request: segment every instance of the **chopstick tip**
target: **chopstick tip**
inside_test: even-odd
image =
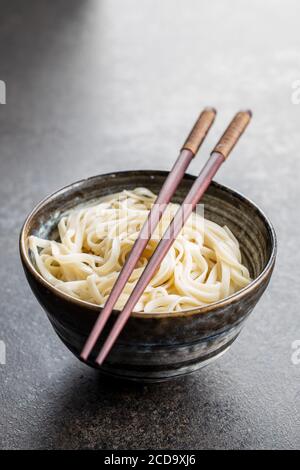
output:
[[[88,358],[88,353],[87,353],[83,350],[80,354],[80,358],[82,361],[86,361]]]
[[[96,362],[97,365],[101,366],[103,363],[105,359],[106,355],[100,353],[95,362]]]

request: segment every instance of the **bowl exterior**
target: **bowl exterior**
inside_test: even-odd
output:
[[[171,315],[155,314],[133,314],[130,318],[105,362],[100,368],[102,372],[116,377],[147,382],[163,381],[192,372],[208,364],[226,351],[239,334],[245,321],[268,285],[275,264],[276,242],[269,230],[262,231],[261,240],[257,237],[261,251],[268,250],[265,254],[266,259],[270,258],[267,267],[257,282],[230,298],[204,309],[194,309],[189,312]],[[33,233],[42,221],[49,219],[49,201],[45,200],[38,212],[28,218],[21,233],[20,248],[21,258],[26,276],[34,294],[46,313],[54,329],[63,342],[78,359],[80,353],[100,310],[99,307],[86,303],[78,302],[63,294],[54,293],[52,288],[32,269],[26,255],[24,241],[28,234]],[[130,181],[132,187],[143,184],[156,191],[150,172],[142,172],[144,177],[137,181],[137,172],[125,172],[114,175],[114,184],[127,188]],[[249,201],[236,197],[232,191],[213,182],[210,191],[214,206],[219,197],[220,207],[225,203],[228,196],[229,205],[226,211],[226,217],[232,204],[249,204]],[[88,362],[90,366],[95,367],[95,359],[103,340],[111,329],[118,313],[114,311]],[[106,175],[93,178],[88,185],[102,196],[106,194],[101,189],[109,179]],[[245,236],[245,254],[249,259],[255,258],[256,249],[251,255],[251,241],[246,235],[249,228],[243,226],[235,230],[240,230],[240,237]],[[67,205],[77,191],[84,193],[82,186],[75,183],[66,194]],[[152,172],[160,180],[157,184],[162,185],[162,179],[167,175],[163,172]],[[194,178],[187,175],[185,181],[188,188],[191,184]],[[259,263],[264,253],[260,253],[256,263]],[[50,204],[55,204],[55,198],[52,197]],[[248,221],[253,225],[253,215]],[[253,271],[257,270],[254,262]],[[269,233],[270,239],[265,240]],[[147,180],[146,185],[143,179]]]
[[[162,318],[153,316],[149,318],[143,317],[131,317],[125,327],[118,340],[101,369],[102,372],[118,377],[148,382],[162,381],[192,372],[208,364],[225,352],[236,338],[240,332],[245,321],[266,288],[271,275],[271,271],[261,284],[247,295],[225,306],[221,306],[212,312],[202,313],[194,311],[193,315]],[[24,265],[26,275],[33,292],[46,313],[55,331],[63,342],[78,359],[82,348],[95,321],[95,310],[87,308],[83,311],[82,307],[61,297],[54,297],[47,287],[41,285]],[[95,359],[103,341],[99,340],[88,362],[90,366],[95,367]],[[117,312],[114,312],[101,338],[106,338],[116,318]]]

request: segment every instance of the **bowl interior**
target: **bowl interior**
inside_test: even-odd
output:
[[[243,196],[228,188],[213,181],[203,199],[205,217],[219,224],[228,226],[240,243],[243,261],[248,268],[253,279],[257,278],[262,272],[268,263],[274,250],[274,233],[272,227],[262,212],[250,201]],[[32,212],[25,223],[22,235],[28,254],[27,236],[34,235],[44,238],[55,238],[55,229],[60,218],[63,213],[81,204],[86,204],[112,193],[116,193],[125,188],[130,189],[143,186],[157,193],[160,189],[168,173],[157,171],[129,171],[96,176],[73,184],[62,189],[42,201]],[[174,202],[181,203],[192,184],[195,177],[186,174],[173,198]],[[31,266],[35,269],[33,261],[29,254]]]

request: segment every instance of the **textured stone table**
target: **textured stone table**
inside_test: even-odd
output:
[[[0,77],[7,85],[7,105],[0,105],[0,198],[0,286],[1,294],[0,339],[6,343],[6,365],[0,365],[0,448],[158,448],[180,449],[221,448],[300,448],[300,366],[292,363],[292,343],[300,338],[299,283],[300,266],[299,235],[300,105],[291,104],[292,83],[300,77],[299,1],[177,1],[134,0],[10,1],[0,0]],[[169,168],[183,139],[200,109],[208,104],[219,108],[218,119],[202,152],[207,152],[235,111],[241,107],[251,107],[255,113],[251,127],[216,179],[241,191],[259,204],[273,221],[279,238],[278,262],[271,284],[231,351],[211,366],[189,377],[156,386],[143,386],[109,382],[74,359],[55,335],[47,319],[28,287],[20,265],[17,244],[20,227],[26,215],[41,198],[68,183],[97,173],[124,169]],[[195,160],[190,172],[197,173],[201,161]],[[158,152],[164,152],[164,159],[157,157]]]

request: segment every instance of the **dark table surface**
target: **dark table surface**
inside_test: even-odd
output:
[[[298,1],[167,1],[139,0],[5,1],[0,2],[0,79],[7,83],[6,105],[0,105],[0,199],[0,286],[1,294],[0,339],[6,346],[6,365],[0,365],[0,448],[26,448],[166,448],[170,449],[233,448],[300,448],[300,365],[292,360],[293,342],[300,339],[299,286],[299,234],[300,106],[292,102],[293,83],[300,78],[300,42],[299,23],[300,5]],[[17,244],[20,227],[26,215],[40,199],[68,183],[94,174],[125,169],[169,169],[184,138],[198,112],[205,105],[215,105],[220,113],[202,153],[208,151],[232,115],[241,107],[252,107],[255,116],[249,130],[216,179],[242,192],[259,204],[273,221],[279,240],[278,262],[271,284],[230,351],[217,362],[193,375],[171,382],[153,386],[134,385],[108,381],[76,360],[55,335],[48,321],[27,285],[20,263]],[[190,171],[195,174],[200,166],[199,160],[194,160]]]

